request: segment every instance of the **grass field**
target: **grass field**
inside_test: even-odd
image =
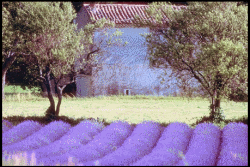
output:
[[[5,85],[4,91],[5,89],[5,93],[25,93],[34,92],[39,93],[38,90],[38,88],[28,89],[24,90],[19,86],[11,85],[7,85],[6,87]]]
[[[95,118],[103,119],[110,123],[116,120],[124,120],[130,123],[134,123],[136,124],[145,120],[151,120],[162,123],[167,123],[175,121],[183,122],[193,126],[193,125],[200,117],[209,116],[209,109],[208,111],[209,102],[207,99],[197,98],[190,99],[181,97],[165,97],[143,96],[110,96],[106,97],[104,96],[89,98],[63,98],[59,115],[67,117],[75,120],[82,118]],[[6,100],[2,104],[3,109],[2,111],[3,117],[17,116],[26,117],[28,116],[33,117],[40,117],[44,116],[44,113],[49,106],[49,99],[35,96],[30,97],[27,95],[16,95],[6,96]],[[247,115],[248,102],[237,102],[222,100],[221,106],[225,115],[226,119],[239,118]],[[56,103],[58,98],[54,98]]]
[[[143,96],[99,96],[101,97],[83,98],[63,98],[59,115],[61,120],[69,123],[73,126],[86,119],[95,119],[103,122],[107,125],[117,120],[123,120],[132,124],[137,124],[146,120],[150,120],[161,123],[161,125],[166,127],[169,123],[177,121],[186,123],[187,124],[194,128],[200,123],[212,121],[207,118],[210,112],[208,109],[209,103],[208,99],[198,98],[189,99],[184,97],[165,97]],[[32,120],[37,121],[43,124],[47,124],[44,118],[45,112],[49,106],[49,102],[48,98],[44,98],[32,95],[22,95],[24,96],[18,95],[6,95],[6,99],[2,103],[2,119],[5,119],[11,122],[15,125],[27,120]],[[248,102],[235,102],[226,100],[222,100],[221,105],[226,119],[217,125],[222,129],[227,124],[231,122],[241,122],[248,124]],[[7,86],[5,90],[12,90]],[[54,98],[56,103],[58,98]]]

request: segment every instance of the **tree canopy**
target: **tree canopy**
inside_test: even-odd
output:
[[[232,92],[232,89],[241,88],[246,94],[248,90],[248,75],[247,71],[248,65],[248,8],[244,5],[240,5],[236,2],[190,2],[187,7],[180,10],[173,9],[170,4],[164,3],[153,3],[147,11],[152,18],[153,22],[149,22],[145,25],[138,17],[138,26],[147,26],[151,28],[151,33],[145,35],[150,54],[149,59],[153,67],[171,67],[173,73],[182,83],[186,80],[195,79],[200,84],[199,89],[211,98],[212,116],[216,108],[220,108],[220,100],[223,96],[226,97]]]
[[[62,91],[66,85],[74,81],[74,75],[69,76],[69,80],[65,80],[64,76],[68,74],[76,73],[77,71],[74,66],[77,58],[85,54],[90,58],[95,51],[94,51],[88,46],[93,43],[92,37],[94,32],[99,28],[113,26],[114,24],[103,19],[96,22],[88,24],[84,29],[77,30],[77,26],[73,21],[77,15],[70,2],[21,2],[19,3],[8,3],[5,5],[7,10],[3,10],[3,16],[4,20],[2,33],[11,37],[9,34],[14,34],[14,40],[17,39],[20,44],[20,51],[16,49],[13,49],[13,40],[8,41],[7,36],[3,43],[5,44],[2,51],[6,52],[2,62],[6,64],[7,61],[11,65],[16,58],[20,56],[19,60],[31,65],[29,65],[30,74],[32,73],[33,77],[38,79],[45,84],[48,92],[48,97],[50,101],[50,106],[46,114],[59,115],[59,109],[62,97]],[[51,91],[51,74],[56,78],[56,85],[59,92],[59,99],[56,111],[55,108],[55,103]],[[11,16],[9,12],[13,10],[7,5],[13,5],[14,11],[18,17],[14,17],[9,23],[7,18]],[[9,62],[8,52],[13,53],[13,61]],[[82,63],[86,63],[89,58],[83,59]],[[117,31],[113,34],[117,35]],[[7,71],[9,67],[4,69]]]
[[[7,71],[16,59],[20,54],[25,54],[27,50],[24,49],[24,44],[25,42],[23,37],[22,34],[23,27],[19,27],[19,22],[18,20],[23,17],[19,14],[20,9],[21,11],[23,7],[23,6],[21,2],[2,2],[2,54],[2,98],[4,98],[4,92],[5,80]]]

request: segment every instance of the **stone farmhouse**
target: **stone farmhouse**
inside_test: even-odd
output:
[[[103,47],[101,52],[96,56],[97,63],[93,64],[85,64],[82,66],[79,65],[80,59],[76,60],[75,64],[75,68],[80,69],[81,73],[76,76],[75,83],[67,85],[63,92],[79,97],[85,97],[105,95],[115,95],[119,94],[130,95],[161,95],[165,96],[182,94],[176,83],[175,77],[169,81],[161,84],[161,78],[162,74],[167,73],[164,78],[169,79],[169,75],[171,74],[171,69],[163,70],[165,69],[150,68],[148,58],[147,60],[148,52],[145,42],[145,38],[140,34],[149,33],[150,29],[147,27],[143,27],[135,28],[134,24],[136,15],[145,20],[150,18],[145,11],[149,6],[147,2],[133,2],[105,3],[84,2],[80,10],[78,11],[77,16],[74,22],[78,24],[78,29],[84,28],[89,23],[103,18],[115,22],[115,27],[108,30],[113,33],[118,28],[123,33],[119,38],[124,42],[128,43],[125,45],[120,45],[109,47]],[[101,39],[101,32],[97,31],[93,34],[93,39],[94,43],[98,43]],[[52,86],[52,93],[55,95],[56,90],[53,78],[51,82]],[[44,97],[47,94],[45,85],[41,84]],[[174,4],[173,8],[179,10],[185,6],[181,5],[175,6]],[[82,59],[86,58],[86,54],[81,55]],[[94,46],[90,44],[90,48],[94,48]],[[72,78],[72,76],[68,76],[68,78]]]
[[[91,18],[95,21],[104,18],[115,22],[115,28],[110,30],[114,32],[117,27],[124,33],[120,37],[123,42],[127,42],[127,45],[123,46],[113,46],[105,49],[104,53],[97,57],[98,65],[90,68],[84,68],[81,73],[76,78],[76,95],[79,97],[120,94],[131,95],[162,95],[166,96],[180,94],[180,89],[175,85],[176,81],[174,78],[171,82],[163,84],[160,83],[161,79],[159,77],[163,75],[164,70],[151,68],[149,66],[149,60],[147,60],[148,51],[145,42],[145,38],[139,35],[150,32],[150,28],[144,27],[136,28],[133,26],[135,17],[137,15],[144,19],[149,19],[145,11],[148,5],[144,3],[140,4],[99,4],[91,3],[89,4],[83,3],[82,7],[78,13],[75,21],[78,25],[78,29],[82,28],[86,25],[91,22]],[[98,42],[100,39],[100,32],[96,32],[93,34],[94,42]],[[184,6],[173,6],[174,9],[180,9]],[[78,68],[83,68],[79,66],[76,60],[75,66]],[[168,69],[166,78],[170,73],[172,69]]]

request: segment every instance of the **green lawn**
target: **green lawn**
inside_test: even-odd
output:
[[[7,93],[29,93],[29,91],[39,93],[38,88],[29,89],[23,90],[20,86],[10,85],[6,85],[4,88],[4,92]]]
[[[177,121],[186,123],[190,125],[195,123],[199,119],[205,116],[209,116],[209,112],[208,108],[209,104],[208,100],[200,98],[196,98],[189,100],[187,98],[177,97],[163,97],[141,96],[107,96],[109,97],[85,98],[64,98],[61,105],[60,116],[64,116],[75,119],[82,118],[97,118],[104,119],[110,123],[116,120],[123,120],[135,124],[139,123],[145,120],[151,120],[162,123],[167,123]],[[20,101],[12,100],[4,101],[2,105],[3,109],[2,111],[3,117],[12,116],[44,116],[44,113],[49,106],[49,100],[46,98],[38,98],[28,99],[21,98]],[[222,100],[221,106],[227,119],[238,118],[247,115],[248,102],[237,102]],[[57,103],[57,98],[55,98],[55,102]]]

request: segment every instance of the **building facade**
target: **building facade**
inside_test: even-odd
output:
[[[86,25],[91,22],[91,19],[96,20],[104,18],[115,22],[115,28],[109,30],[112,32],[116,30],[117,27],[123,33],[119,38],[124,42],[128,43],[124,46],[113,46],[105,49],[105,51],[98,59],[98,66],[92,68],[90,73],[86,73],[79,74],[76,78],[76,95],[80,97],[123,94],[130,95],[162,95],[166,96],[179,94],[180,91],[176,84],[176,80],[173,79],[167,83],[161,84],[161,80],[160,77],[163,76],[164,71],[167,73],[166,78],[170,75],[171,69],[164,70],[162,69],[149,68],[149,60],[147,59],[148,51],[145,42],[145,38],[140,34],[148,33],[151,31],[146,27],[140,27],[136,28],[133,26],[136,15],[144,19],[148,18],[145,11],[148,5],[144,4],[98,4],[92,3],[90,4],[84,4],[79,12],[75,21],[78,25],[78,29],[82,28]],[[100,38],[100,32],[96,32],[93,34],[94,42],[99,42]],[[181,9],[181,6],[175,6],[174,9]],[[84,68],[78,66],[76,61],[77,68]]]

